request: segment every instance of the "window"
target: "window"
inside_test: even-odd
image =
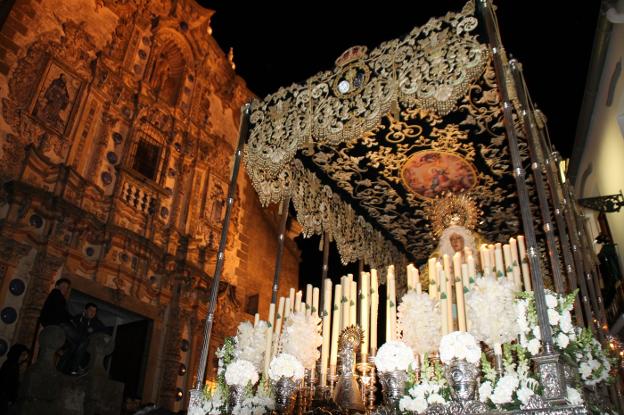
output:
[[[132,169],[149,179],[156,180],[159,164],[160,152],[160,148],[157,144],[146,139],[140,139],[137,144]]]

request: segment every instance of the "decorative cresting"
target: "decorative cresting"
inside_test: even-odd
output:
[[[472,32],[477,26],[473,2],[468,2],[460,13],[450,13],[414,29],[405,38],[386,42],[367,54],[364,47],[352,47],[340,57],[334,70],[322,72],[311,78],[304,85],[294,84],[266,97],[262,102],[254,102],[251,118],[252,128],[245,156],[249,174],[263,204],[277,202],[285,197],[285,189],[279,188],[285,172],[297,151],[313,143],[334,146],[359,136],[376,126],[397,102],[431,111],[442,116],[448,114],[456,106],[457,100],[465,94],[469,86],[484,70],[489,53]]]

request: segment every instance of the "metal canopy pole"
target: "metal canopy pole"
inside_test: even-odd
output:
[[[282,214],[279,231],[278,238],[278,242],[274,273],[274,277],[272,289],[272,296],[271,303],[276,305],[277,297],[277,293],[279,286],[279,277],[281,269],[281,262],[283,254],[284,244],[284,238],[289,211],[290,198],[285,198],[281,207]]]
[[[507,69],[495,15],[489,0],[478,0],[478,5],[486,30],[500,94],[504,119],[504,123],[513,165],[513,173],[516,183],[524,231],[526,236],[527,248],[527,254],[534,291],[534,295],[543,345],[542,354],[534,359],[536,363],[544,393],[545,400],[557,403],[565,403],[566,389],[562,367],[559,361],[559,356],[554,350],[552,334],[548,320],[543,281],[538,255],[533,216],[530,209],[527,184],[525,179],[526,172],[522,165],[516,133],[514,129],[512,105],[508,88]]]
[[[564,294],[565,290],[565,284],[561,273],[559,261],[559,255],[556,242],[554,236],[554,228],[550,218],[552,217],[544,182],[543,171],[543,157],[538,146],[539,141],[536,123],[533,112],[530,106],[528,95],[525,85],[521,68],[517,61],[512,59],[509,63],[520,103],[522,107],[521,113],[530,155],[535,185],[537,192],[547,246],[556,293]]]
[[[241,108],[241,116],[238,145],[235,154],[233,168],[229,185],[225,217],[223,223],[220,241],[218,249],[217,260],[211,288],[209,307],[204,329],[203,343],[196,378],[196,390],[201,391],[203,387],[210,340],[219,285],[224,263],[224,254],[236,188],[237,180],[243,149],[249,134],[249,119],[252,106],[248,103]]]

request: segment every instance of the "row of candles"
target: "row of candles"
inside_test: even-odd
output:
[[[281,297],[278,304],[270,304],[267,333],[264,371],[266,375],[271,358],[277,354],[282,324],[292,312],[303,312],[309,316],[313,315],[322,319],[322,339],[320,373],[320,385],[325,387],[329,375],[335,375],[338,352],[338,339],[341,331],[348,326],[357,325],[364,331],[360,352],[360,360],[366,363],[368,355],[375,356],[377,348],[379,295],[379,281],[377,269],[369,272],[362,272],[357,282],[351,274],[342,277],[339,284],[334,285],[329,277],[323,281],[323,310],[319,310],[320,289],[308,283],[304,299],[303,292],[291,288],[288,297]],[[444,254],[442,258],[429,258],[427,270],[436,270],[430,274],[428,296],[440,303],[442,336],[455,330],[468,331],[464,297],[465,291],[469,291],[477,277],[477,269],[473,253],[468,247],[462,252],[456,252],[452,258]],[[510,238],[508,244],[482,245],[478,251],[483,276],[505,277],[514,282],[517,289],[531,290],[529,269],[527,264],[524,237]],[[397,340],[397,306],[395,268],[392,264],[387,268],[386,313],[386,341]],[[418,269],[411,263],[407,268],[407,290],[422,293],[422,285]],[[457,327],[453,316],[455,307],[457,318]],[[260,317],[256,314],[256,325]]]

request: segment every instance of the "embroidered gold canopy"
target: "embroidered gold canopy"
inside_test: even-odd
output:
[[[263,205],[291,198],[306,236],[328,232],[337,244],[344,263],[362,259],[373,267],[395,263],[398,267],[409,259],[423,263],[436,245],[424,208],[430,200],[448,192],[467,194],[476,199],[482,216],[475,229],[490,241],[502,240],[518,233],[517,204],[495,75],[479,23],[474,14],[474,3],[469,1],[459,13],[450,12],[414,29],[405,37],[387,42],[370,51],[361,46],[351,48],[338,58],[333,70],[319,73],[300,84],[294,84],[252,104],[250,137],[245,152],[247,171]]]

